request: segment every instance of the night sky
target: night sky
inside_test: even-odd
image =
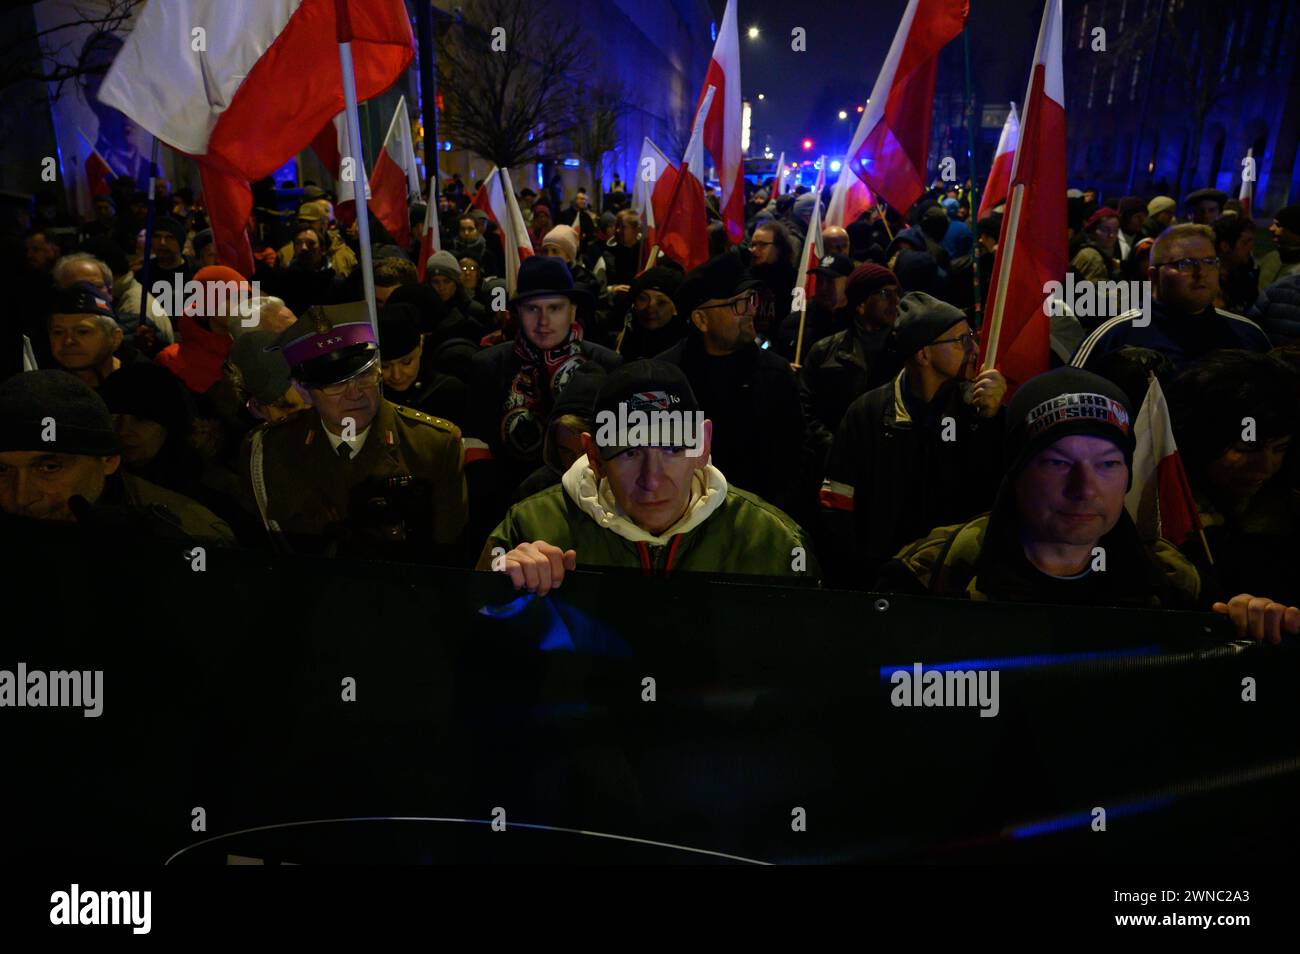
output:
[[[770,134],[773,151],[806,157],[798,145],[806,135],[815,141],[814,154],[843,152],[857,120],[856,105],[866,102],[906,5],[905,0],[737,0],[744,96],[753,104],[751,155],[761,155],[765,135]],[[1042,0],[972,0],[967,26],[970,33],[971,72],[978,102],[1018,102],[1023,98],[1042,12]],[[953,58],[956,76],[961,77],[962,39],[957,37],[944,51],[944,63]],[[798,25],[807,29],[807,53],[791,51],[791,30]],[[726,0],[709,0],[717,21],[721,20]],[[760,38],[751,41],[745,33],[751,25],[760,27]],[[841,107],[850,113],[848,121],[836,120]],[[756,97],[761,91],[767,98],[761,102]]]

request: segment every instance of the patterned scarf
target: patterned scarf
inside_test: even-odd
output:
[[[501,436],[504,447],[514,456],[527,460],[540,459],[549,413],[556,399],[576,371],[589,360],[581,351],[582,327],[575,322],[571,327],[568,337],[554,349],[543,351],[532,344],[521,329],[514,339],[514,353],[520,360],[520,368],[512,380],[505,399],[501,424]]]

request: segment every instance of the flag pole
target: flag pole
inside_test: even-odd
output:
[[[375,297],[367,202],[367,178],[365,174],[353,62],[351,50],[352,28],[347,0],[335,0],[336,19],[349,148],[356,164],[353,170],[355,176],[354,189],[364,295],[370,320],[376,339],[379,333]]]
[[[863,182],[864,187],[867,191],[873,205],[879,213],[890,243],[892,244],[894,240],[894,236],[888,222],[886,207],[881,205],[876,194],[871,190],[870,186]]]
[[[1015,250],[1016,235],[1023,201],[1024,183],[1014,184],[1010,200],[1005,228],[1006,239],[1005,248],[1000,247],[998,251],[998,272],[996,293],[990,309],[988,344],[985,355],[983,370],[993,369],[996,362],[1000,333],[1012,262]]]
[[[976,106],[972,90],[969,48],[969,25],[963,24],[963,40],[965,71],[965,91],[967,103],[967,142],[968,164],[971,187],[967,200],[972,223],[978,242],[978,236],[976,216],[978,190],[975,160],[975,137],[973,120]],[[982,310],[982,299],[978,263],[978,256],[975,256],[975,265],[972,269],[972,278],[974,294],[973,311],[978,318]]]
[[[154,135],[151,150],[151,165],[148,189],[144,252],[141,274],[141,282],[142,290],[139,317],[139,323],[145,322],[147,306],[150,297],[149,284],[151,268],[152,244],[156,214],[156,186],[160,155],[160,140]]]

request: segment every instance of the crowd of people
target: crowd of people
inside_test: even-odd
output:
[[[690,271],[648,246],[640,218],[620,184],[594,201],[586,190],[524,189],[517,196],[533,249],[508,292],[502,234],[456,175],[440,188],[438,252],[419,262],[425,208],[412,206],[406,247],[370,219],[378,333],[367,318],[356,216],[309,183],[290,212],[279,211],[271,184],[260,183],[248,232],[257,271],[246,277],[221,263],[199,199],[185,189],[159,198],[147,250],[148,196],[125,190],[98,197],[89,222],[23,217],[11,250],[17,299],[7,317],[0,385],[0,504],[9,538],[52,533],[126,534],[321,556],[405,560],[503,571],[517,586],[544,595],[574,569],[739,575],[799,584],[1042,603],[1217,609],[1256,640],[1300,632],[1300,453],[1291,444],[1300,421],[1300,205],[1279,209],[1268,226],[1272,249],[1256,249],[1259,226],[1220,190],[1202,189],[1177,199],[1069,192],[1069,268],[1077,282],[1149,281],[1152,311],[1078,317],[1061,308],[1051,318],[1052,368],[1009,394],[1004,376],[982,366],[978,335],[999,241],[1001,211],[972,222],[970,190],[938,184],[904,214],[873,208],[845,227],[827,226],[804,308],[794,285],[818,195],[802,187],[774,198],[771,182],[748,185],[745,242],[730,247],[711,194],[710,259]],[[1136,423],[1151,374],[1162,383],[1203,531],[1178,546],[1138,528],[1123,503],[1132,482]],[[630,408],[697,415],[706,422],[691,444],[605,435],[597,420]],[[153,293],[176,280],[258,292],[243,312]]]

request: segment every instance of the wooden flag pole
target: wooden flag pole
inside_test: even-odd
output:
[[[879,213],[890,243],[892,244],[894,240],[894,236],[890,228],[885,208],[881,206],[877,196],[864,181],[864,187],[866,188],[873,205]]]
[[[1001,326],[1004,311],[1011,265],[1014,256],[1016,236],[1023,200],[1024,184],[1020,183],[1013,186],[1005,229],[1006,240],[1004,247],[999,247],[998,271],[996,292],[990,307],[988,342],[982,370],[990,370],[995,366],[998,350]]]

